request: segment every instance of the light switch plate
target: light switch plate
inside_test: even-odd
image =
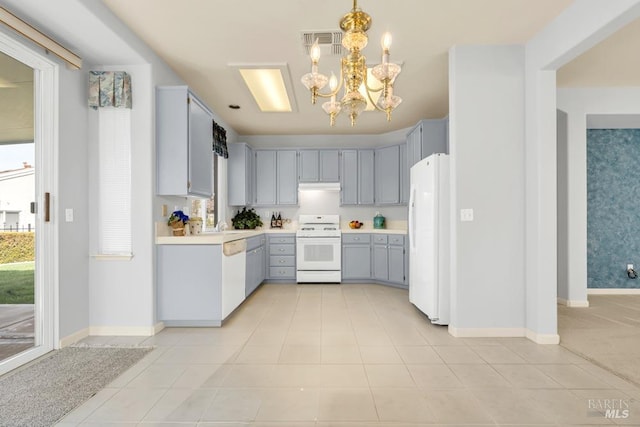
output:
[[[473,221],[474,217],[473,213],[473,209],[467,209],[469,208],[465,209],[461,209],[460,212],[460,220],[463,222],[468,222]]]
[[[68,222],[73,222],[74,220],[74,213],[72,208],[69,208],[65,209],[65,221]]]

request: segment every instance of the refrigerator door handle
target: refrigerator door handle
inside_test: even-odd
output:
[[[409,207],[409,232],[410,248],[415,250],[415,212],[415,200],[416,190],[415,186],[411,186],[410,192]]]

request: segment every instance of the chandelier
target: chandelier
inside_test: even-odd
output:
[[[367,73],[366,58],[361,53],[368,43],[367,33],[372,23],[372,17],[357,7],[357,0],[353,0],[353,9],[340,20],[340,27],[343,31],[342,46],[349,51],[341,60],[340,77],[339,82],[333,72],[329,80],[325,75],[318,73],[318,66],[320,55],[320,48],[317,39],[309,50],[312,64],[311,72],[304,75],[301,80],[305,87],[310,90],[312,104],[316,104],[317,97],[330,98],[330,101],[323,103],[322,108],[330,117],[330,125],[334,126],[336,117],[342,110],[348,115],[353,127],[358,116],[367,106],[367,100],[360,91],[361,87],[372,105],[379,111],[386,113],[387,120],[391,121],[392,111],[402,102],[401,98],[393,94],[393,84],[401,69],[400,65],[389,62],[389,50],[391,43],[391,36],[388,32],[383,35],[381,42],[383,51],[381,64],[375,66],[371,71],[372,75],[383,85],[377,88],[372,88],[367,81]],[[337,93],[344,87],[344,91],[340,101],[336,100]],[[329,83],[330,93],[319,92]],[[381,92],[377,102],[373,100],[373,93]]]

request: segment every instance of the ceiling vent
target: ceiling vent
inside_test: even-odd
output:
[[[303,45],[303,51],[305,55],[310,55],[310,49],[316,39],[318,39],[318,43],[321,49],[321,55],[326,56],[342,56],[343,51],[342,42],[342,37],[343,35],[341,31],[333,31],[330,30],[326,31],[308,31],[302,32],[301,37]]]

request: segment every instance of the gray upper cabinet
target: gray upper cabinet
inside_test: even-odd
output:
[[[374,150],[365,149],[367,150],[342,150],[340,155],[341,205],[374,205]]]
[[[163,195],[211,197],[213,193],[212,113],[186,86],[161,86],[156,89],[156,128],[157,150],[157,195]]]
[[[339,150],[299,150],[299,182],[340,182],[340,173]]]
[[[394,146],[380,148],[375,150],[375,201],[377,205],[394,204],[400,204],[400,146],[396,145]]]
[[[276,151],[268,150],[254,150],[255,160],[255,194],[254,201],[256,205],[263,205],[267,206],[276,204],[276,196],[277,174],[276,163],[277,159],[276,155]]]
[[[342,150],[340,157],[341,175],[341,205],[358,205],[358,150]]]
[[[320,174],[319,178],[320,182],[340,182],[340,176],[339,150],[319,150],[319,164]]]
[[[365,150],[358,150],[358,204],[365,205],[373,205],[375,202],[374,185],[375,181],[374,170],[375,166],[374,161],[374,150],[370,149]]]
[[[229,143],[228,148],[229,156],[227,164],[228,180],[228,202],[230,206],[244,206],[253,204],[253,176],[254,172],[253,163],[253,150],[245,143]]]
[[[319,154],[318,150],[300,150],[299,153],[299,182],[318,182],[319,178]]]
[[[410,182],[409,170],[407,154],[407,144],[405,143],[399,145],[400,161],[400,204],[407,204],[409,200],[409,186],[410,188],[409,180]]]
[[[290,205],[297,205],[297,152],[294,150],[254,150],[255,164],[255,182],[254,186],[255,190],[254,205],[259,206]]]
[[[448,118],[443,119],[438,119],[422,120],[411,130],[407,136],[408,162],[409,168],[422,159],[427,157],[435,153],[448,153]]]
[[[277,204],[282,205],[297,205],[298,186],[297,159],[297,152],[294,150],[279,150],[277,153]]]

